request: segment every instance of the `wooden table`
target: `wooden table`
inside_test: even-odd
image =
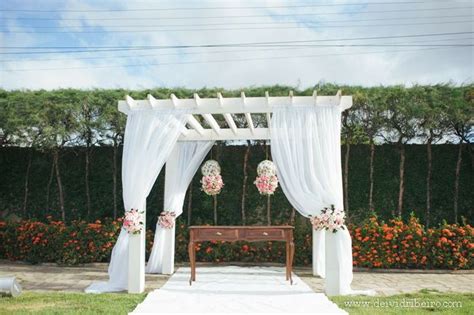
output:
[[[248,241],[252,242],[257,241],[282,241],[286,242],[286,278],[292,285],[292,267],[294,255],[294,250],[293,231],[294,227],[290,226],[189,226],[190,236],[188,249],[190,260],[191,273],[190,286],[196,278],[196,259],[195,246],[197,242],[208,241],[227,241],[231,242],[238,241]]]

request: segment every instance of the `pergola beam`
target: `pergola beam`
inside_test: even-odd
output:
[[[156,99],[156,102],[152,105],[153,109],[173,109],[178,108],[190,110],[192,114],[223,114],[227,113],[231,114],[252,113],[272,113],[274,108],[291,105],[294,106],[306,106],[312,104],[316,106],[328,106],[326,105],[340,106],[342,111],[352,106],[352,96],[321,96],[317,95],[315,99],[314,95],[312,96],[292,96],[293,104],[289,96],[277,97],[245,97],[243,100],[242,97],[232,98],[200,98],[197,107],[195,98],[187,99],[179,99],[175,97],[167,99]],[[141,100],[134,100],[127,95],[127,100],[119,101],[118,106],[120,111],[126,114],[132,110],[146,109],[150,109],[150,104],[149,99]]]
[[[239,97],[224,98],[219,92],[216,98],[201,98],[196,92],[191,99],[179,99],[172,93],[168,99],[157,99],[149,94],[145,100],[135,100],[127,94],[124,101],[119,101],[118,107],[120,111],[126,114],[135,110],[163,110],[182,109],[187,110],[188,118],[187,123],[190,129],[185,129],[179,139],[180,141],[193,140],[201,141],[210,140],[240,140],[244,139],[255,140],[268,140],[271,127],[271,114],[276,108],[287,106],[295,107],[302,106],[337,106],[342,111],[352,106],[352,96],[343,96],[340,89],[336,94],[331,96],[318,96],[316,89],[311,96],[295,96],[293,91],[289,91],[288,96],[271,97],[266,90],[264,97],[247,97],[243,91]],[[253,123],[252,114],[265,114],[267,122],[267,128],[257,128]],[[238,128],[231,114],[244,114],[248,128]],[[212,114],[222,114],[229,128],[221,128]],[[210,127],[209,129],[204,128],[194,115],[201,115]]]

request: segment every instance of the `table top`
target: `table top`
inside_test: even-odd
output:
[[[208,225],[204,225],[202,226],[189,226],[188,229],[245,229],[249,230],[254,229],[294,229],[294,227],[289,225],[274,225],[244,226],[218,226],[220,225],[214,226]]]

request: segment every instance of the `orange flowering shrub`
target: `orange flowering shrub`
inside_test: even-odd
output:
[[[11,260],[19,260],[33,263],[50,262],[72,265],[93,262],[97,262],[108,261],[113,247],[115,243],[122,225],[121,219],[102,222],[98,220],[93,223],[88,223],[84,221],[74,221],[67,225],[60,221],[54,221],[49,218],[47,222],[28,221],[24,221],[17,223],[10,223],[0,222],[0,258],[5,258]],[[146,236],[151,238],[152,234],[150,230]],[[152,243],[147,242],[147,248],[151,247]]]
[[[406,223],[396,218],[385,223],[373,217],[364,223],[347,227],[352,235],[353,253],[353,265],[358,267],[379,268],[458,269],[474,269],[474,229],[469,225],[444,225],[426,230],[414,216]],[[67,225],[50,219],[46,222],[26,221],[11,223],[0,222],[0,258],[27,261],[32,263],[53,262],[64,264],[77,264],[109,261],[112,248],[116,241],[122,224],[120,220],[107,220],[90,223],[82,221],[74,221]],[[285,244],[281,242],[237,242],[233,243],[221,242],[203,242],[196,244],[197,260],[217,263],[232,261],[257,262],[285,262]],[[311,228],[308,222],[301,220],[295,228],[295,265],[311,265],[312,238]],[[176,228],[176,262],[187,262],[188,229],[178,218]],[[146,247],[148,256],[153,244],[154,231],[146,230]]]
[[[398,219],[392,219],[387,223],[379,222],[376,217],[370,218],[367,223],[360,226],[351,226],[349,230],[352,236],[353,250],[353,265],[358,267],[381,268],[407,268],[430,269],[436,268],[447,269],[472,269],[474,265],[474,229],[469,225],[462,226],[446,224],[436,228],[426,230],[413,215],[406,224]]]

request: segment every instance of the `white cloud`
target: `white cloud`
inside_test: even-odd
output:
[[[287,84],[294,85],[301,83],[302,88],[314,85],[321,80],[332,82],[365,85],[452,82],[462,83],[473,80],[473,47],[466,48],[421,50],[412,47],[314,48],[262,51],[247,47],[239,49],[190,49],[186,52],[210,52],[202,54],[181,54],[178,49],[80,54],[46,55],[41,58],[56,58],[62,60],[37,62],[20,59],[14,63],[6,63],[2,65],[5,69],[86,68],[72,70],[0,72],[0,86],[8,89],[29,88],[33,89],[44,88],[74,87],[79,88],[106,87],[140,88],[162,86],[184,86],[192,88],[207,86],[219,86],[227,88],[237,88],[253,85]],[[330,27],[269,30],[220,31],[214,29],[233,26],[214,26],[211,31],[187,32],[124,33],[106,33],[101,36],[93,36],[85,34],[71,34],[65,45],[94,46],[181,45],[194,44],[256,42],[337,38],[370,37],[392,35],[472,31],[472,25],[446,24],[432,25],[363,28],[359,27],[346,28]],[[129,12],[127,17],[140,17],[132,20],[96,20],[101,17],[114,18],[126,14],[117,12],[103,13],[63,13],[58,23],[69,31],[87,30],[86,26],[101,26],[104,31],[118,30],[110,26],[147,26],[160,24],[189,25],[204,23],[269,22],[276,21],[275,15],[291,12],[302,13],[347,12],[347,7],[320,7],[322,8],[275,9],[222,9],[214,10]],[[425,16],[438,16],[441,22],[447,20],[442,16],[467,14],[461,11],[428,11],[429,8],[453,6],[439,2],[426,5],[369,5],[366,10],[373,11],[409,8],[423,8],[427,11],[400,12],[356,15],[352,19],[382,19],[374,22],[332,22],[331,25],[390,24],[408,22],[393,20],[384,22],[383,18],[406,17],[419,17],[421,22]],[[231,1],[227,2],[201,1],[197,3],[181,2],[130,2],[121,2],[120,8],[127,9],[142,7],[200,7],[269,5],[293,5],[306,2],[273,1],[257,2]],[[54,38],[52,34],[0,34],[0,41],[5,45],[36,45],[52,42]],[[62,9],[77,10],[104,9],[104,5],[97,5],[95,0],[86,5],[82,2],[69,0],[64,3]],[[237,61],[181,64],[141,67],[124,67],[119,65],[136,64],[152,64],[244,59],[259,58],[259,60],[241,62]],[[295,19],[284,18],[287,26],[301,26],[309,20],[315,20],[315,16],[300,16]],[[227,16],[231,15],[267,15],[256,18],[201,19],[202,16]],[[323,20],[350,20],[352,15],[324,15]],[[427,38],[382,41],[389,43],[425,42]],[[271,59],[277,56],[319,55],[314,57],[283,59]],[[83,57],[102,55],[104,59],[69,59],[78,56]],[[456,42],[473,43],[471,35],[458,36],[458,38],[471,38]],[[164,20],[163,18],[189,16],[184,20]],[[224,50],[253,50],[236,53],[223,53]],[[130,58],[112,59],[106,57],[130,55]],[[15,29],[23,29],[16,20],[11,26]],[[80,24],[66,19],[82,17]],[[369,51],[385,51],[385,53],[366,54]],[[110,68],[100,68],[111,65],[119,66]],[[359,52],[365,54],[344,55]],[[151,57],[142,57],[149,54],[156,54]],[[344,43],[359,43],[353,40]],[[449,42],[436,42],[444,45]]]

